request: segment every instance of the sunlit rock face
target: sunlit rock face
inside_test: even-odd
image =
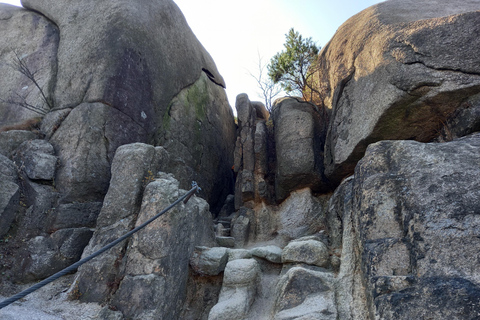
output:
[[[352,173],[356,163],[363,155],[367,145],[378,140],[405,139],[427,142],[435,137],[446,120],[469,97],[480,91],[480,67],[478,55],[471,49],[479,47],[479,38],[475,35],[479,32],[480,4],[476,1],[443,1],[439,2],[419,1],[400,1],[390,0],[371,7],[354,16],[342,25],[329,43],[324,47],[319,56],[320,70],[318,74],[319,88],[323,95],[323,103],[333,111],[325,147],[326,176],[337,185],[342,178]]]

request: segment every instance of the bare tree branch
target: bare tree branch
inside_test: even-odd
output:
[[[39,90],[42,100],[48,107],[48,109],[43,107],[34,106],[26,102],[26,98],[21,96],[20,94],[16,93],[17,97],[19,97],[20,101],[11,100],[7,100],[1,99],[1,101],[11,104],[15,104],[34,112],[44,115],[51,109],[54,108],[52,104],[45,94],[42,87],[39,84],[35,76],[38,70],[32,71],[29,67],[25,59],[20,56],[16,51],[14,51],[15,57],[12,66],[15,70],[19,72],[29,79],[35,86]]]

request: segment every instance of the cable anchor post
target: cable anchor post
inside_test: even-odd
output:
[[[201,189],[195,181],[192,181],[192,188],[189,192],[189,194],[182,203],[186,204],[192,196],[196,193],[197,193],[201,191]]]

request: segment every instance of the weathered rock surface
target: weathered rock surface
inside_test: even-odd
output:
[[[57,163],[57,158],[55,155],[55,151],[52,145],[48,142],[44,140],[31,140],[22,143],[16,150],[14,157],[14,159],[17,164],[30,180],[54,180]]]
[[[121,145],[144,140],[145,132],[141,128],[122,112],[110,106],[100,103],[83,103],[72,110],[56,131],[50,140],[57,152],[60,162],[56,179],[57,186],[63,195],[63,202],[67,203],[75,201],[102,201],[108,189],[110,178],[110,166],[116,149]]]
[[[266,156],[265,152],[260,154],[255,152],[266,148],[265,144],[265,140],[259,137],[256,140],[257,117],[257,113],[249,99],[247,94],[242,93],[237,96],[235,105],[237,112],[238,126],[239,126],[235,148],[234,170],[237,174],[236,180],[235,209],[239,209],[242,203],[262,198],[266,198],[266,194],[262,193],[259,189],[259,185],[264,180],[266,173],[266,161],[261,161],[257,155]],[[261,128],[262,125],[259,121],[258,124]]]
[[[119,147],[112,163],[112,175],[110,186],[97,220],[97,228],[88,246],[85,250],[84,256],[90,254],[122,235],[135,223],[134,219],[140,211],[145,186],[156,178],[156,173],[168,160],[168,155],[163,148],[139,143]],[[105,301],[113,289],[112,285],[119,273],[119,265],[114,262],[123,258],[125,244],[115,247],[103,254],[102,259],[95,260],[79,268],[77,285],[82,294],[82,301]]]
[[[186,205],[181,204],[134,235],[126,251],[125,262],[125,275],[112,299],[112,304],[122,311],[125,317],[136,319],[177,319],[186,300],[186,287],[188,276],[189,260],[196,246],[213,244],[213,224],[207,201],[193,196]],[[136,226],[140,225],[177,199],[185,191],[178,189],[179,182],[170,176],[166,175],[149,184],[146,188]]]
[[[224,274],[224,278],[218,302],[210,311],[208,319],[213,320],[227,319],[238,320],[244,319],[250,308],[254,300],[257,287],[257,280],[259,276],[260,270],[259,264],[253,259],[237,259],[227,263]]]
[[[351,275],[361,268],[366,285],[366,309],[371,309],[375,316],[382,319],[412,319],[430,312],[428,306],[434,306],[434,314],[436,318],[473,319],[479,304],[480,280],[477,270],[478,260],[472,258],[480,248],[477,235],[480,227],[478,199],[480,192],[478,185],[480,180],[480,134],[475,134],[451,142],[440,144],[431,143],[427,144],[410,141],[385,141],[370,145],[365,156],[357,166],[354,179],[349,181],[347,185],[352,185],[355,197],[351,203],[351,213],[343,215],[344,231],[349,223],[349,214],[351,214],[353,225],[353,238],[344,239],[342,254],[350,257],[352,261],[358,261],[359,265],[346,264]],[[349,292],[362,291],[361,278],[343,277],[347,273],[343,266],[345,259],[342,255],[341,278],[357,288]],[[362,307],[350,309],[352,319],[361,319]],[[345,299],[358,305],[359,295]],[[346,199],[343,208],[348,210],[350,200]],[[355,259],[355,251],[364,253]]]
[[[265,246],[253,248],[250,251],[252,255],[253,256],[265,259],[266,260],[275,263],[281,263],[282,261],[282,249],[277,246],[273,245],[268,245],[270,246]]]
[[[170,102],[160,125],[155,142],[156,145],[162,145],[171,155],[171,160],[165,171],[172,172],[180,182],[182,188],[190,188],[191,181],[196,181],[202,189],[200,195],[210,203],[212,212],[218,213],[222,207],[227,196],[233,192],[234,182],[231,168],[233,163],[233,152],[235,140],[235,125],[233,119],[233,114],[228,102],[224,89],[211,81],[203,72],[196,81],[178,93]]]
[[[121,145],[136,142],[146,142],[164,146],[173,154],[170,169],[181,181],[183,187],[187,188],[192,180],[196,180],[202,187],[209,202],[215,206],[217,200],[221,203],[233,186],[230,180],[223,178],[230,175],[234,134],[233,114],[228,106],[224,90],[220,87],[225,85],[211,58],[193,34],[180,11],[173,1],[159,0],[140,5],[135,3],[115,0],[105,1],[100,5],[95,2],[82,2],[74,5],[52,1],[34,1],[24,0],[23,6],[41,13],[54,22],[61,31],[62,37],[58,45],[58,70],[53,97],[55,109],[74,109],[59,126],[51,139],[61,160],[61,166],[57,177],[59,190],[65,193],[65,202],[86,198],[94,201],[101,200],[107,191],[111,161],[116,148]],[[88,151],[82,141],[98,147]],[[90,35],[95,29],[95,37]]]
[[[436,139],[436,141],[443,142],[449,141],[480,131],[480,95],[476,95],[471,97],[452,113],[445,122],[445,124],[440,131],[440,135]]]
[[[42,114],[32,110],[39,110],[44,113],[50,110],[39,90],[34,83],[18,70],[21,62],[34,76],[35,80],[42,90],[46,99],[51,99],[56,77],[56,60],[59,37],[59,29],[42,15],[16,6],[1,3],[0,8],[0,62],[0,72],[2,76],[0,80],[0,112],[2,116],[0,120],[0,126],[15,124],[40,116]]]
[[[337,319],[337,313],[335,301],[335,296],[333,275],[329,273],[315,271],[299,267],[294,267],[289,270],[280,279],[277,285],[277,293],[274,311],[274,320],[301,319],[310,320],[317,319],[323,320],[332,319]]]
[[[323,242],[313,239],[300,238],[300,239],[292,241],[284,248],[281,257],[281,261],[284,263],[303,263],[316,266],[323,267],[327,267],[329,264],[329,254],[327,246]]]
[[[308,187],[294,192],[279,206],[277,213],[278,217],[278,227],[277,232],[287,241],[314,234],[322,230],[326,229],[326,213],[329,196],[325,196],[317,198],[313,196],[311,191]]]
[[[282,200],[286,198],[290,192],[301,188],[308,187],[317,192],[324,192],[330,189],[329,185],[324,176],[323,156],[326,132],[328,121],[326,112],[321,113],[321,109],[309,103],[300,101],[295,98],[285,98],[275,101],[272,112],[275,136],[276,162],[275,191],[277,200]]]
[[[20,194],[20,189],[17,183],[17,176],[16,169],[12,161],[0,154],[0,237],[3,237],[8,231],[15,217],[15,213],[19,204]]]
[[[204,247],[196,247],[190,260],[190,265],[195,272],[204,275],[217,275],[224,271],[226,265],[229,258],[228,249],[224,247],[216,247],[212,248]]]
[[[34,132],[23,130],[11,130],[13,131],[0,132],[0,154],[9,158],[12,156],[12,152],[19,146],[24,142],[30,140],[36,139],[39,137]]]
[[[427,142],[434,138],[449,115],[469,97],[480,91],[480,67],[478,55],[471,49],[480,46],[477,34],[480,17],[480,4],[476,1],[421,1],[398,0],[384,2],[369,8],[356,15],[343,24],[329,43],[324,47],[319,56],[320,71],[319,78],[324,104],[332,108],[333,112],[329,127],[325,149],[326,176],[336,185],[346,176],[352,174],[356,163],[363,155],[368,144],[381,140],[403,139]]]

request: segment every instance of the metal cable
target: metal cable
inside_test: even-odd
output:
[[[186,203],[191,196],[200,189],[196,182],[192,182],[192,189],[178,199],[162,211],[139,226],[133,229],[121,237],[114,241],[87,257],[81,260],[47,278],[25,290],[5,300],[0,302],[0,309],[1,309],[22,298],[59,278],[75,270],[80,266],[111,248],[134,234],[145,227],[152,222],[175,206],[183,200],[185,199],[184,203]]]

